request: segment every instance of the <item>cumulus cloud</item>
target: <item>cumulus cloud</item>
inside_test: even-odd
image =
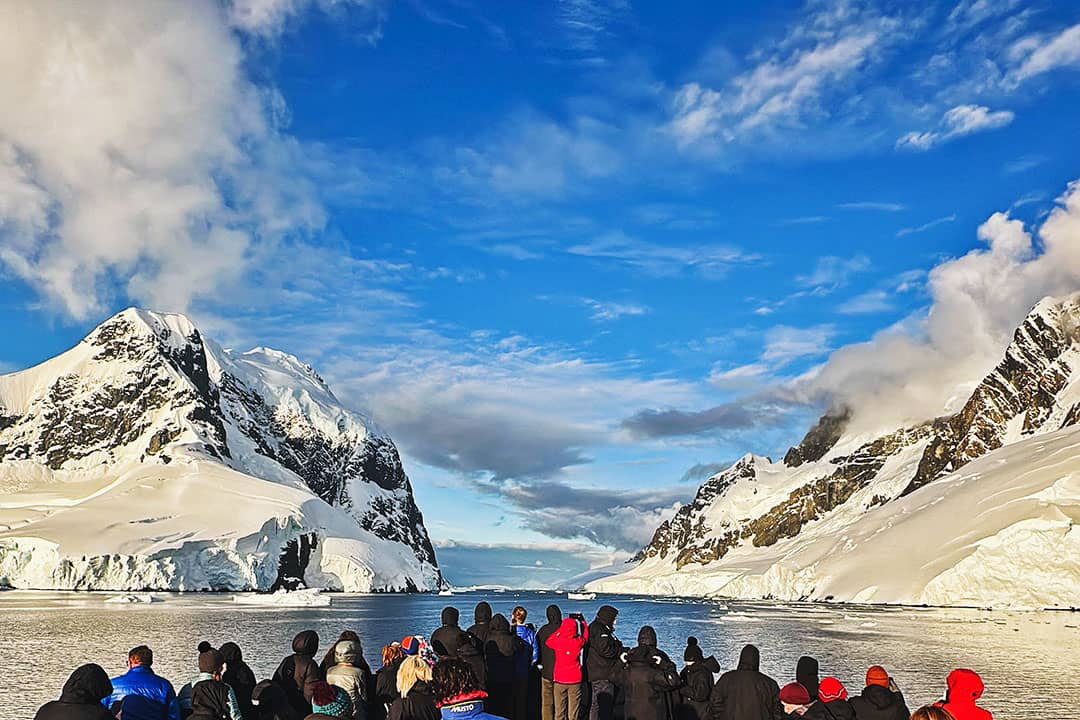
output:
[[[281,131],[282,100],[272,89],[255,85],[245,75],[242,42],[230,27],[229,8],[207,0],[179,3],[163,1],[74,3],[45,0],[31,3],[6,3],[0,13],[0,193],[0,262],[72,318],[84,318],[101,311],[114,285],[130,300],[183,311],[195,300],[237,283],[249,267],[266,258],[286,236],[321,227],[324,215],[313,189],[295,169],[300,154],[297,142]],[[248,7],[300,7],[300,2],[249,2]]]
[[[1008,110],[991,111],[988,107],[968,104],[956,106],[945,112],[938,129],[920,132],[909,132],[897,140],[897,147],[917,150],[927,150],[937,145],[962,137],[976,133],[1003,127],[1011,123],[1015,117],[1013,112]]]
[[[1001,354],[1029,309],[1044,296],[1064,295],[1080,290],[1080,184],[1072,183],[1056,207],[1036,230],[1002,212],[995,213],[978,228],[977,238],[985,246],[932,268],[925,283],[930,299],[930,311],[881,332],[870,341],[838,349],[815,376],[793,384],[804,399],[825,399],[852,407],[856,424],[878,430],[955,411],[974,385],[1000,360]]]

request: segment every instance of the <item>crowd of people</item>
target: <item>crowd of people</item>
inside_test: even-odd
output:
[[[484,601],[476,605],[473,626],[462,630],[457,608],[444,608],[440,627],[429,636],[409,635],[382,648],[380,668],[374,672],[365,659],[359,634],[345,630],[318,660],[320,638],[310,629],[294,636],[292,649],[269,678],[258,682],[237,644],[229,641],[216,648],[206,641],[197,647],[197,673],[177,693],[170,682],[153,671],[153,650],[143,645],[129,651],[127,672],[111,680],[101,666],[89,663],[73,671],[59,698],[40,707],[34,720],[474,720],[780,720],[784,718],[815,720],[992,720],[992,714],[976,704],[984,690],[980,676],[970,669],[955,669],[948,676],[946,697],[911,712],[895,680],[879,665],[868,668],[861,693],[853,696],[836,676],[821,677],[818,660],[800,657],[792,681],[782,686],[760,670],[760,651],[753,644],[743,647],[736,668],[723,673],[716,657],[706,655],[694,637],[688,637],[681,670],[658,646],[656,631],[648,625],[639,629],[636,646],[626,647],[615,634],[618,609],[604,604],[590,624],[580,613],[564,616],[558,605],[547,606],[546,623],[538,629],[528,622],[526,608],[514,607],[509,620]]]

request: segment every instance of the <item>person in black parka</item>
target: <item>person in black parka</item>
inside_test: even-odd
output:
[[[314,684],[324,678],[314,657],[319,647],[319,637],[315,631],[307,630],[296,635],[292,643],[293,653],[282,660],[272,677],[285,691],[293,708],[302,718],[311,713],[311,698]]]
[[[613,633],[619,611],[611,605],[604,605],[599,608],[595,620],[588,626],[588,643],[586,647],[586,672],[590,687],[591,697],[588,716],[589,720],[612,720],[614,713],[615,682],[619,677],[622,670],[620,657],[627,650]]]
[[[96,664],[86,664],[76,669],[64,684],[59,700],[49,702],[39,708],[33,720],[115,720],[115,716],[102,705],[102,701],[113,693],[113,688],[108,675],[102,667]]]
[[[828,676],[820,680],[818,698],[829,720],[855,720],[855,714],[848,700],[848,693],[843,684],[836,677]]]
[[[485,711],[503,718],[510,718],[513,714],[513,686],[519,654],[532,651],[512,629],[507,619],[501,614],[496,614],[490,620],[484,650],[488,698],[485,704]]]
[[[902,694],[891,676],[878,664],[868,669],[866,676],[866,686],[860,695],[850,699],[850,704],[857,720],[905,720],[911,716]]]
[[[457,656],[457,648],[461,641],[463,632],[459,625],[460,614],[456,608],[448,606],[441,611],[441,619],[442,625],[431,634],[431,647],[440,658],[452,658]]]
[[[687,664],[680,674],[682,685],[677,715],[678,720],[710,720],[710,700],[714,682],[714,675],[720,672],[720,665],[713,656],[705,658],[696,638],[692,636],[687,639],[687,647],[684,653],[684,660]]]
[[[229,686],[221,680],[208,679],[200,681],[194,685],[191,698],[192,706],[192,713],[188,716],[189,720],[231,720],[229,696]]]
[[[479,639],[481,643],[486,643],[490,629],[490,625],[492,618],[492,609],[489,603],[485,601],[481,601],[476,606],[474,610],[474,624],[466,631],[470,634]]]
[[[625,698],[624,715],[625,720],[673,720],[675,701],[674,693],[680,686],[681,682],[676,666],[667,655],[657,648],[657,638],[654,628],[644,625],[638,633],[638,645],[627,652],[623,677]]]
[[[270,680],[263,680],[256,684],[252,692],[252,702],[256,715],[257,720],[302,720],[302,716],[297,715],[290,704],[286,693],[279,685]]]
[[[374,717],[385,717],[389,708],[400,696],[397,686],[397,674],[405,656],[399,644],[393,643],[383,647],[382,654],[382,666],[375,676],[375,700],[372,706]]]
[[[746,645],[741,652],[737,669],[723,674],[714,686],[710,700],[710,713],[713,720],[782,720],[783,711],[779,698],[780,687],[775,680],[760,672],[760,652],[754,645]]]
[[[552,604],[547,607],[546,611],[547,623],[537,631],[537,641],[540,648],[539,668],[541,677],[540,697],[541,715],[541,720],[554,720],[554,683],[553,674],[555,658],[555,651],[547,645],[548,638],[559,629],[562,622],[562,611],[557,605]]]
[[[251,702],[252,692],[257,683],[253,672],[249,666],[243,661],[241,648],[234,642],[225,642],[219,650],[225,661],[226,667],[222,677],[223,681],[233,688],[244,720],[256,720],[257,716]]]
[[[812,699],[816,700],[818,698],[819,686],[819,663],[815,658],[807,656],[803,656],[798,659],[795,680],[805,688]]]

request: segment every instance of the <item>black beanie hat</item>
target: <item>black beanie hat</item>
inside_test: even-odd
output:
[[[687,639],[687,646],[683,654],[684,661],[691,662],[700,662],[704,660],[703,652],[698,644],[696,637],[690,635]]]
[[[599,608],[596,618],[609,627],[613,626],[619,611],[610,605],[604,605]]]
[[[201,654],[210,650],[214,648],[209,642],[204,640],[199,643],[197,647],[197,653]]]

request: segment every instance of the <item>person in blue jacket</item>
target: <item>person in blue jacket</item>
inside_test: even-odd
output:
[[[437,663],[432,670],[432,684],[437,706],[440,711],[442,720],[505,720],[484,711],[484,700],[488,694],[482,690],[473,670],[466,662],[458,659],[446,659]]]
[[[177,697],[172,684],[166,679],[155,674],[152,669],[153,657],[152,650],[143,644],[132,649],[128,654],[128,671],[122,675],[111,679],[113,692],[101,702],[116,714],[122,711],[124,720],[180,720],[180,712]]]
[[[538,685],[531,682],[534,668],[539,661],[539,646],[536,629],[531,623],[526,623],[527,611],[524,607],[518,606],[513,609],[511,618],[514,631],[527,647],[524,651],[517,653],[515,657],[515,674],[513,686],[513,720],[528,720],[529,696],[538,697]]]

